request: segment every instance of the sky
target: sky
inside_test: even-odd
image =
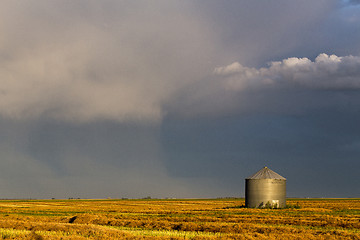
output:
[[[230,0],[177,1],[173,0],[145,1],[91,0],[3,0],[0,4],[0,126],[0,198],[167,198],[195,198],[244,197],[245,178],[266,166],[287,178],[287,197],[360,197],[360,33],[360,1],[356,0],[270,0],[266,1]]]

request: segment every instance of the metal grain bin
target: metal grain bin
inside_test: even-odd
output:
[[[277,208],[282,208],[286,206],[286,178],[285,178],[266,167],[264,167],[259,171],[245,180],[245,206],[251,208],[262,208],[266,207]]]

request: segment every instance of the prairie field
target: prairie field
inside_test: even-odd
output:
[[[0,239],[7,239],[360,239],[360,199],[287,199],[288,208],[281,209],[252,209],[244,208],[244,199],[192,199],[180,200],[176,199],[164,200],[149,199],[137,200],[0,200]]]

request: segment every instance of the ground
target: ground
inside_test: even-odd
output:
[[[167,200],[146,199],[138,200],[0,200],[0,238],[5,239],[360,239],[360,199],[287,199],[288,208],[282,209],[252,209],[244,208],[244,199],[189,199],[179,200],[175,199]]]

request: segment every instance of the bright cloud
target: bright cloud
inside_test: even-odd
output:
[[[316,57],[315,61],[305,58],[298,58],[294,57],[285,59],[281,61],[274,61],[269,64],[269,67],[256,69],[242,66],[240,63],[236,62],[224,67],[219,67],[214,70],[215,74],[225,77],[226,89],[239,90],[243,90],[249,87],[261,88],[270,84],[274,87],[294,86],[298,87],[320,89],[360,89],[360,57],[350,56],[339,57],[335,55],[329,55],[322,53]]]

